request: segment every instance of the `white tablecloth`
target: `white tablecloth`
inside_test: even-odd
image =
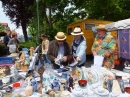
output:
[[[39,53],[34,53],[34,57],[33,55],[32,60],[30,63],[29,69],[32,70],[36,69],[35,68],[35,65],[38,60]]]
[[[116,74],[116,75],[121,75],[123,80],[129,77],[130,78],[130,74],[129,73],[126,73],[122,71],[116,70],[115,69],[112,69],[110,71],[113,72],[114,74]],[[123,93],[116,97],[130,97],[130,94],[127,93]],[[91,96],[85,95],[81,97],[100,97],[100,96],[98,96],[95,94]],[[70,97],[76,97],[72,93],[70,94],[71,96]],[[90,69],[90,68],[87,68],[87,69]],[[111,97],[111,96],[108,96],[108,97]],[[86,90],[87,91],[87,89]],[[103,97],[101,96],[101,97]]]

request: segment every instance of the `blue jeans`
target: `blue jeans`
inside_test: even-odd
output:
[[[46,54],[43,54],[43,59],[44,65],[47,63],[51,64],[51,62],[48,58]]]

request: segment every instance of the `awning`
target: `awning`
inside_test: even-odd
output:
[[[126,20],[121,20],[113,23],[107,24],[106,25],[106,29],[109,31],[120,29],[129,29],[130,27],[130,19],[124,19]],[[95,32],[96,32],[97,26],[93,27],[92,26],[92,31]]]

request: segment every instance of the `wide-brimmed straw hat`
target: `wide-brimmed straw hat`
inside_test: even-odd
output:
[[[83,33],[79,27],[75,27],[74,31],[70,34],[74,35],[82,35]]]
[[[55,37],[56,40],[65,40],[66,38],[65,34],[62,32],[58,32],[56,36]]]
[[[103,30],[107,31],[106,26],[102,24],[100,24],[97,28],[97,30]]]

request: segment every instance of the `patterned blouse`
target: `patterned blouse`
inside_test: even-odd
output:
[[[47,54],[49,44],[49,40],[45,39],[47,40],[42,41],[42,54]]]
[[[109,34],[106,34],[101,40],[97,35],[92,46],[92,49],[91,49],[93,53],[94,51],[98,54],[96,55],[100,55],[104,57],[103,67],[108,68],[114,68],[114,53],[116,45],[116,41],[115,41],[114,37]]]

